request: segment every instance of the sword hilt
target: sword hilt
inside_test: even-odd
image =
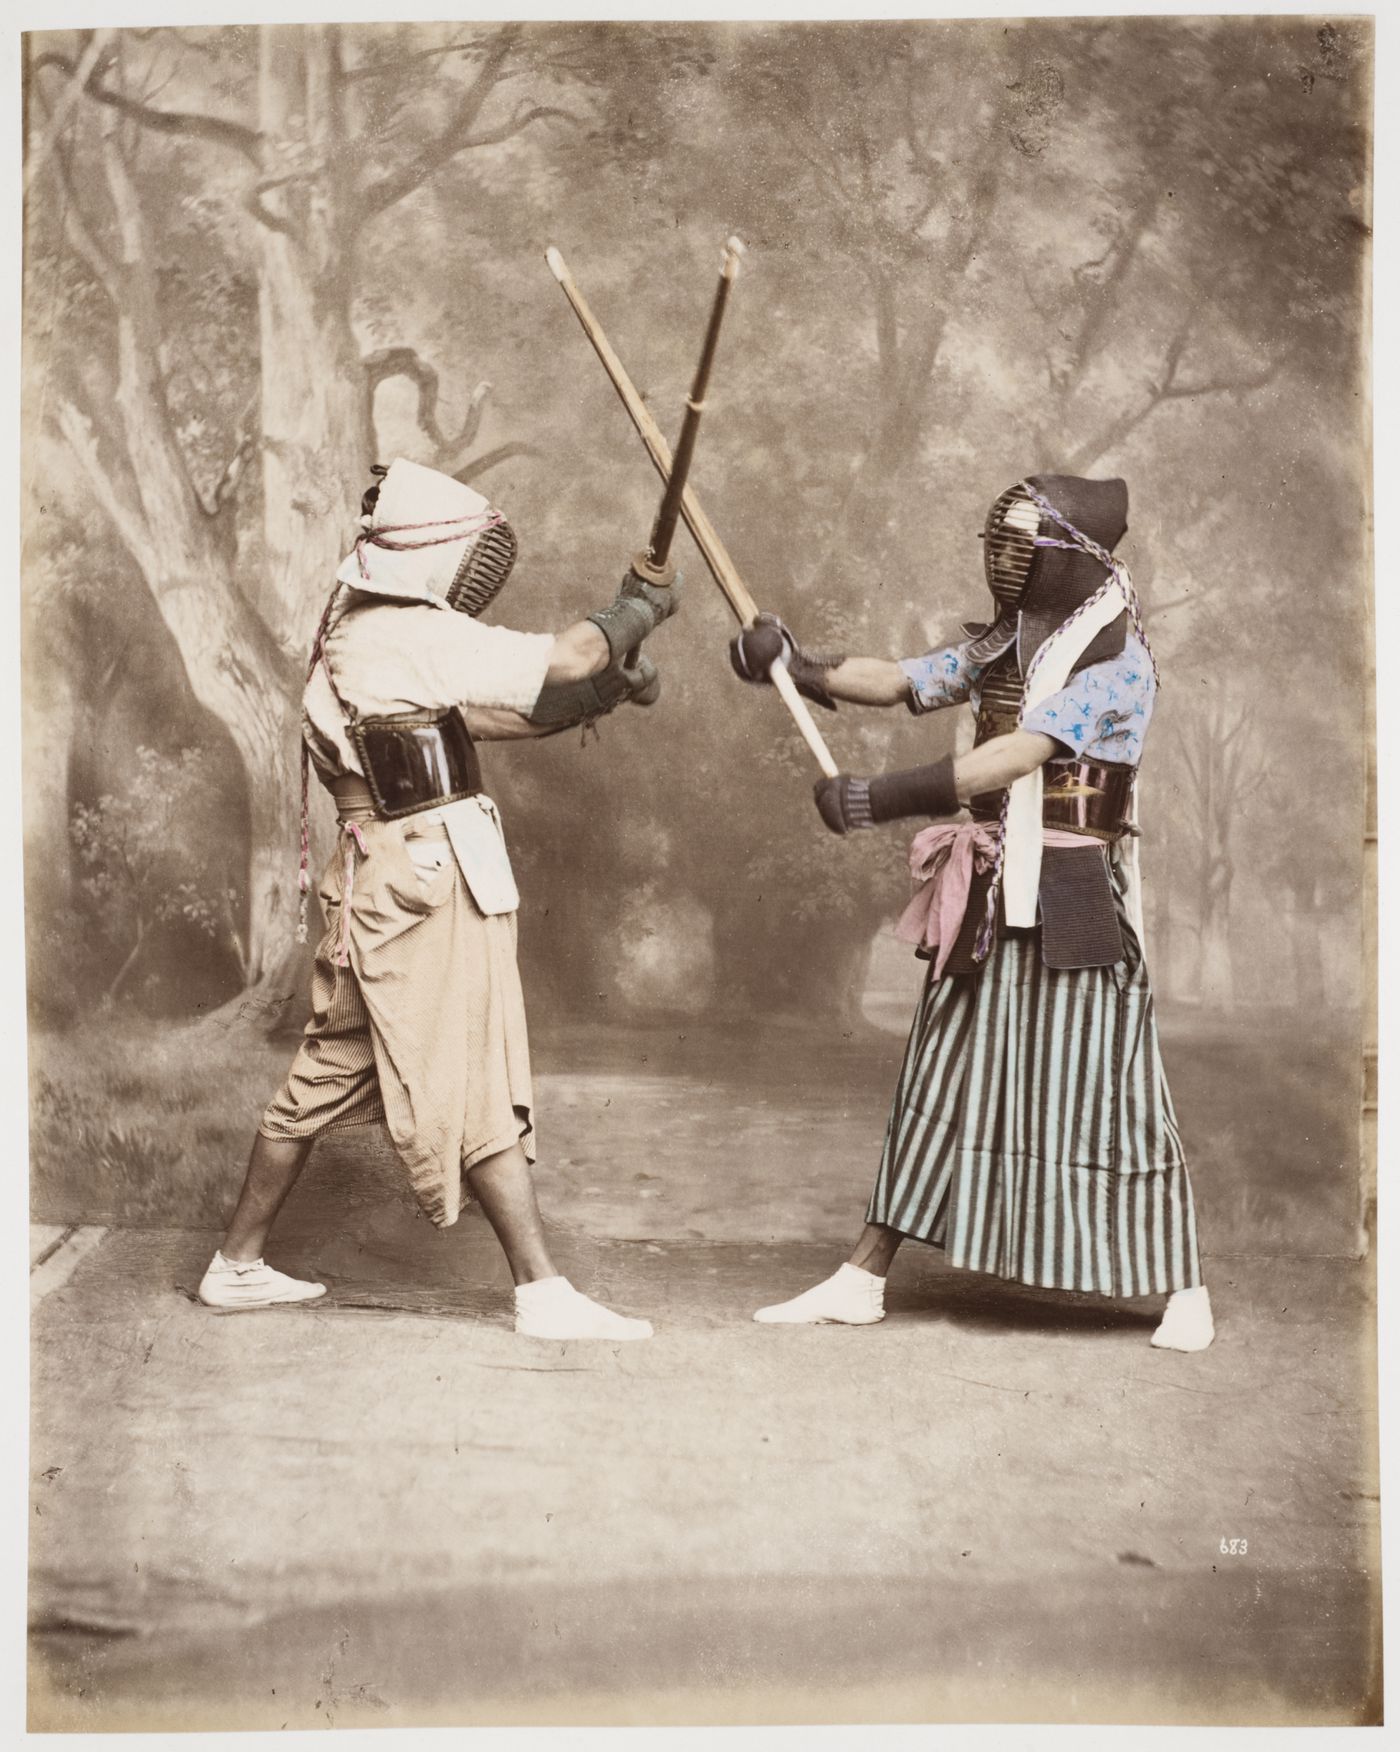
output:
[[[631,572],[648,584],[658,588],[668,588],[674,581],[676,574],[676,566],[668,560],[660,566],[654,565],[649,550],[641,550],[631,560]]]

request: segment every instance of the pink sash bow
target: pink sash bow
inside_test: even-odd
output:
[[[934,977],[940,977],[963,925],[973,873],[984,873],[992,867],[996,849],[994,826],[975,820],[936,823],[920,831],[910,843],[909,862],[912,879],[922,884],[909,903],[895,928],[896,938],[937,953],[933,969]]]

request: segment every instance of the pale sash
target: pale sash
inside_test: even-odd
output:
[[[1011,785],[1006,818],[1001,893],[1008,926],[1034,926],[1037,921],[1042,848],[1043,773],[1039,766]],[[1129,607],[1127,589],[1116,572],[1108,579],[1102,597],[1051,636],[1038,651],[1023,699],[1021,718],[1065,687],[1076,663],[1094,637]]]

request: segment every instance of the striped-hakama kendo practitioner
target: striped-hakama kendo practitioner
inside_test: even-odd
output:
[[[274,1217],[318,1136],[374,1122],[385,1123],[413,1192],[433,1224],[450,1226],[474,1195],[501,1242],[516,1285],[516,1330],[537,1337],[623,1339],[649,1337],[650,1324],[613,1313],[574,1289],[550,1261],[533,1193],[534,1109],[524,1005],[516,959],[517,892],[495,804],[482,787],[477,741],[541,735],[592,721],[626,700],[648,705],[656,694],[656,669],[636,648],[673,609],[675,596],[629,574],[615,603],[557,636],[483,625],[476,617],[500,591],[513,562],[516,539],[502,515],[468,486],[400,459],[366,495],[360,537],[341,569],[314,644],[303,700],[302,893],[304,935],[308,874],[308,778],[312,767],[337,804],[338,838],[318,891],[327,926],[315,953],[311,1017],[285,1082],[264,1112],[234,1221],[200,1288],[201,1301],[223,1310],[315,1299],[324,1289],[267,1267],[261,1254]]]
[[[792,1301],[758,1311],[760,1322],[872,1324],[883,1317],[884,1278],[904,1237],[943,1247],[951,1264],[1036,1286],[1116,1297],[1168,1296],[1154,1345],[1201,1350],[1214,1337],[1209,1297],[1203,1284],[1191,1187],[1162,1061],[1142,939],[1133,788],[1158,681],[1129,575],[1111,553],[1126,529],[1127,493],[1123,482],[1035,475],[1002,494],[987,517],[984,556],[997,617],[948,647],[906,661],[810,656],[771,617],[733,642],[734,666],[745,679],[762,680],[781,654],[800,690],[821,703],[905,704],[916,714],[968,701],[977,715],[976,744],[967,756],[869,780],[842,776],[816,787],[823,820],[838,834],[912,816],[939,817],[914,837],[909,864],[919,888],[896,929],[930,964],[900,1073],[863,1237],[837,1274]]]

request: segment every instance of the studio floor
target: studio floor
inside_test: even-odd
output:
[[[765,1329],[749,1314],[827,1273],[841,1256],[835,1237],[647,1235],[635,1195],[611,1229],[606,1162],[552,1198],[561,1266],[586,1289],[657,1324],[651,1342],[575,1347],[514,1338],[505,1269],[477,1213],[440,1234],[406,1201],[382,1137],[369,1134],[318,1154],[285,1213],[273,1260],[331,1286],[318,1305],[218,1317],[191,1298],[217,1234],[203,1229],[61,1227],[37,1233],[33,1320],[32,1727],[139,1729],[513,1722],[995,1720],[1340,1723],[1375,1721],[1379,1707],[1378,1488],[1372,1437],[1371,1293],[1365,1266],[1218,1254],[1209,1261],[1220,1335],[1204,1355],[1158,1353],[1147,1343],[1159,1307],[1050,1295],[950,1271],[935,1251],[910,1245],[895,1266],[886,1323],[873,1329]]]

